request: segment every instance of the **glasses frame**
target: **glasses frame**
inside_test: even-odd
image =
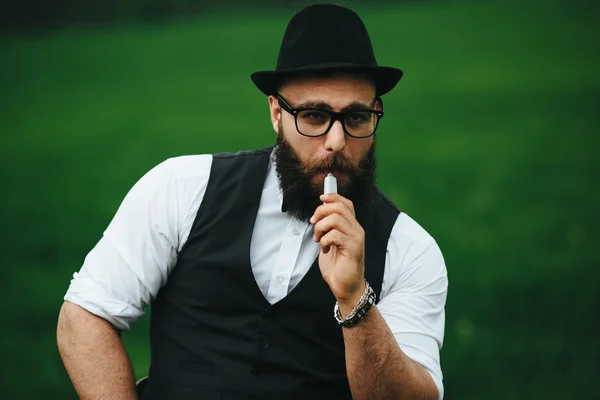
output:
[[[295,108],[289,105],[289,104],[281,95],[277,94],[279,106],[284,110],[294,116],[295,123],[297,132],[306,137],[320,137],[326,135],[336,121],[340,121],[344,131],[348,136],[359,139],[363,139],[368,138],[374,135],[381,119],[384,115],[383,106],[383,100],[378,96],[375,100],[380,102],[383,110],[375,110],[371,109],[345,112],[336,112],[319,108]],[[301,132],[298,125],[297,117],[300,112],[309,110],[328,113],[331,117],[329,126],[324,133],[317,135],[308,135]],[[372,133],[367,136],[356,136],[349,133],[345,125],[345,121],[344,120],[346,116],[356,112],[369,112],[375,114],[377,118],[375,127]]]

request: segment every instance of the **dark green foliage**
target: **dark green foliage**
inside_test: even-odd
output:
[[[442,354],[447,399],[600,399],[600,341],[598,333],[600,232],[598,206],[600,202],[599,115],[600,85],[597,16],[590,2],[541,2],[537,4],[466,2],[414,2],[394,7],[358,8],[371,32],[379,63],[402,67],[406,73],[398,88],[385,98],[386,113],[378,132],[379,183],[385,192],[436,237],[446,257],[450,282],[445,343]],[[0,381],[4,398],[75,398],[57,353],[54,333],[57,313],[71,277],[100,236],[128,189],[145,171],[166,158],[177,155],[257,148],[274,143],[265,98],[253,87],[248,75],[255,70],[273,68],[282,32],[293,9],[264,13],[220,12],[177,23],[135,26],[125,25],[101,31],[61,30],[40,38],[14,37],[0,40],[0,168],[3,188],[0,200],[3,323],[0,343],[4,366]],[[147,317],[124,336],[138,376],[145,375],[148,367]]]

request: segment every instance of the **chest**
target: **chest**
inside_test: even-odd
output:
[[[281,210],[281,206],[273,194],[273,190],[268,181],[264,188],[252,235],[250,247],[250,261],[252,273],[256,284],[269,303],[273,304],[281,300],[296,287],[306,274],[318,256],[321,247],[312,240],[313,234],[313,225],[289,218]]]

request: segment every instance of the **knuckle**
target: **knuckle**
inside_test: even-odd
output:
[[[348,199],[346,199],[346,203],[348,208],[352,211],[354,211],[354,206],[352,201]]]
[[[327,226],[325,221],[321,220],[315,226],[315,230],[320,233],[324,232],[327,230]]]
[[[332,226],[331,219],[328,217],[327,219],[323,219],[321,220],[315,225],[315,229],[324,234],[331,230]]]
[[[365,232],[363,227],[359,225],[358,226],[357,231],[360,238],[363,239],[365,236]]]
[[[353,207],[351,203],[347,203],[350,201],[348,200],[343,201],[345,202],[340,203],[340,212],[350,212],[351,214],[355,214],[354,213]]]

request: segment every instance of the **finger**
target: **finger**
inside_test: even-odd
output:
[[[355,216],[349,208],[343,203],[338,201],[339,202],[325,204],[318,206],[310,220],[311,223],[314,224],[327,216],[335,213],[339,214],[343,216],[349,220],[355,220]]]
[[[326,255],[329,251],[332,246],[336,246],[340,248],[345,248],[347,242],[349,238],[345,235],[339,231],[335,230],[332,230],[322,237],[320,241],[320,245],[321,249]]]
[[[349,236],[353,236],[354,230],[353,224],[344,217],[337,213],[333,213],[322,219],[316,223],[314,227],[314,231],[313,240],[317,242],[326,234],[332,230],[337,230],[344,234]]]
[[[330,203],[336,202],[340,202],[346,206],[351,212],[354,216],[355,214],[355,209],[352,201],[336,193],[331,193],[333,194],[324,194],[320,196],[320,200],[327,204]]]

